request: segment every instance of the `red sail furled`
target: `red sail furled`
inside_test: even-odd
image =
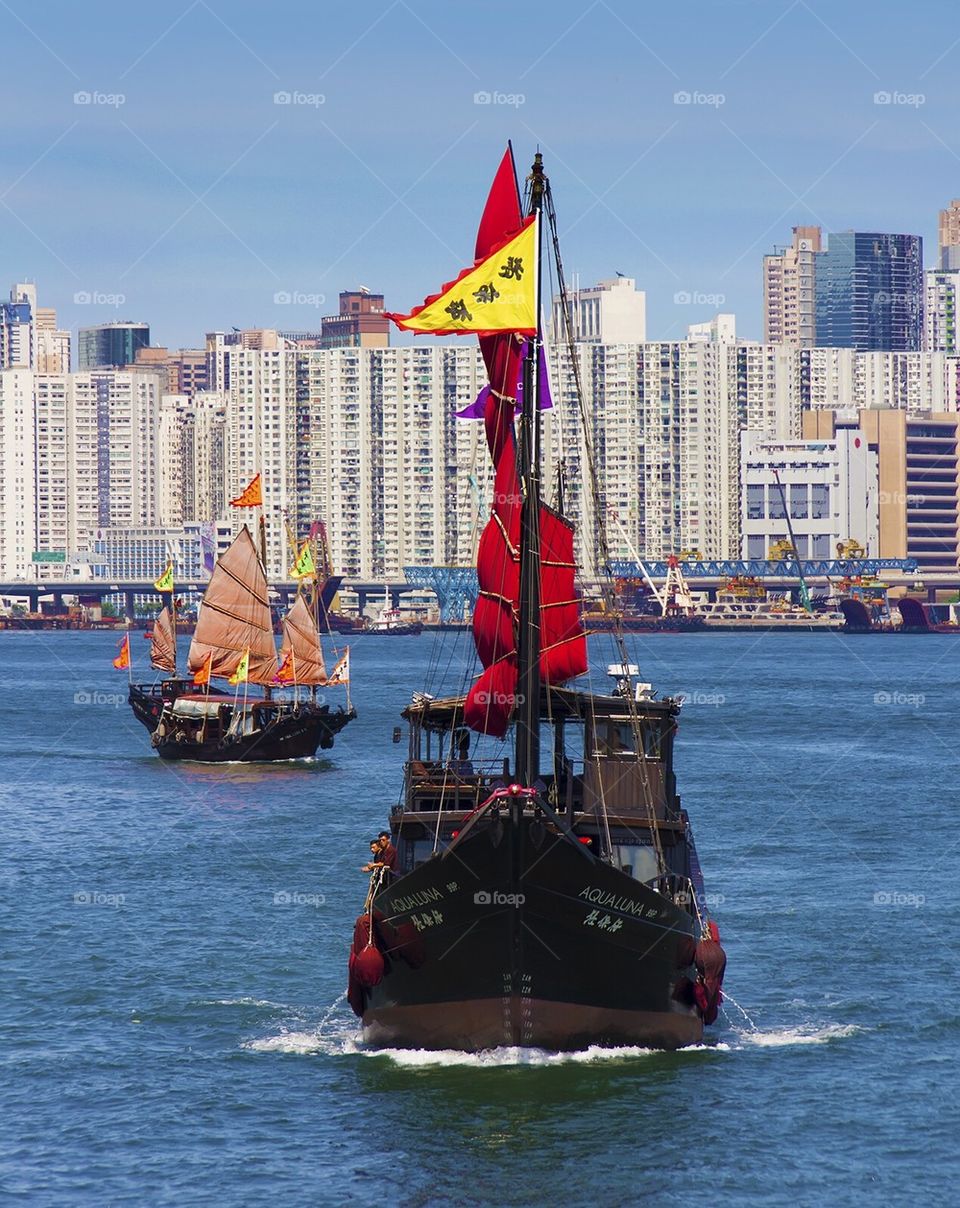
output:
[[[466,696],[464,721],[473,730],[503,738],[516,702],[517,668],[516,634],[519,606],[521,496],[517,471],[514,420],[517,382],[520,376],[522,339],[512,333],[478,338],[491,387],[484,418],[488,445],[496,471],[492,513],[481,537],[478,552],[479,595],[473,621],[475,643],[484,671]],[[586,644],[574,588],[573,528],[549,508],[541,507],[541,680],[557,685],[587,670]],[[483,212],[477,236],[476,257],[481,257],[520,228],[523,222],[512,152],[509,146],[500,164]]]

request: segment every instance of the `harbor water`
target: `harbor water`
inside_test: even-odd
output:
[[[112,671],[113,633],[0,633],[0,788],[3,848],[0,917],[0,1201],[52,1205],[617,1204],[950,1203],[959,1174],[955,1080],[960,1043],[954,946],[960,879],[957,717],[960,712],[960,639],[945,636],[802,634],[661,634],[632,642],[632,656],[660,692],[686,694],[677,748],[678,786],[694,827],[711,908],[728,954],[727,1003],[703,1046],[669,1055],[629,1049],[566,1055],[508,1049],[476,1055],[366,1050],[344,997],[348,943],[364,896],[367,844],[399,796],[402,753],[391,733],[428,663],[442,676],[469,666],[466,634],[360,638],[352,647],[353,701],[360,715],[317,760],[303,764],[207,766],[163,764],[127,708],[125,675]],[[142,662],[146,644],[133,635],[134,656]],[[596,638],[597,668],[611,660]]]

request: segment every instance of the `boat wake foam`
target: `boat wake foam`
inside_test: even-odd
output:
[[[867,1029],[854,1025],[842,1025],[833,1024],[817,1027],[806,1025],[769,1031],[757,1030],[753,1031],[747,1030],[737,1033],[740,1043],[736,1047],[745,1048],[750,1046],[765,1047],[782,1047],[825,1044],[861,1033]]]

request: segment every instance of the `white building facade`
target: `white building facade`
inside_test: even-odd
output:
[[[788,511],[799,558],[828,559],[837,556],[837,546],[852,539],[865,548],[868,557],[879,557],[879,496],[877,455],[856,430],[838,430],[830,441],[771,440],[756,432],[742,432],[742,535],[741,556],[751,559],[766,559],[776,541],[789,540]]]

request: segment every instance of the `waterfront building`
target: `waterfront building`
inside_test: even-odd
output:
[[[914,235],[845,231],[829,235],[827,248],[815,254],[816,345],[824,347],[850,348],[868,351],[919,351],[923,345],[923,287],[922,238]]]
[[[36,550],[81,553],[88,548],[93,533],[99,528],[154,524],[157,505],[157,440],[160,398],[159,382],[156,374],[115,370],[102,370],[83,373],[32,375],[35,413],[34,453],[36,469]],[[50,578],[49,568],[40,568]]]
[[[35,416],[32,372],[22,369],[0,369],[0,577],[7,579],[25,579],[32,573],[32,557],[36,548],[36,465],[34,453]]]
[[[828,559],[837,556],[837,547],[852,539],[859,543],[870,557],[879,556],[879,510],[878,455],[858,430],[839,426],[829,440],[772,440],[757,432],[744,431],[741,435],[741,556],[752,559],[767,559],[775,543],[791,539],[786,519],[788,510],[799,558]]]
[[[90,544],[93,575],[99,579],[136,581],[152,583],[158,579],[169,563],[173,563],[174,579],[178,594],[187,589],[191,581],[203,583],[208,579],[215,558],[227,550],[232,540],[232,529],[228,522],[187,522],[178,526],[106,527],[95,531]]]
[[[804,436],[808,439],[832,440],[845,429],[850,430],[877,456],[878,492],[878,554],[885,558],[915,557],[922,571],[956,571],[960,557],[960,416],[956,413],[911,414],[904,410],[874,409],[867,410],[811,411],[804,416]]]

